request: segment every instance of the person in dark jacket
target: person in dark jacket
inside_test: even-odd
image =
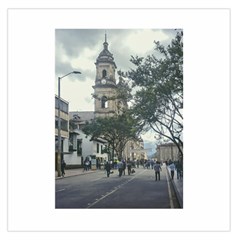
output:
[[[64,160],[63,159],[61,163],[61,167],[62,177],[66,176],[65,175],[65,170],[66,164]]]
[[[181,161],[177,161],[175,167],[177,171],[177,179],[182,179],[182,166],[180,162]]]
[[[123,166],[122,174],[125,175],[126,163],[127,162],[123,161],[122,160]]]
[[[129,176],[131,173],[131,168],[132,166],[130,160],[127,164],[128,174]]]
[[[109,177],[110,176],[111,166],[109,162],[108,161],[105,165],[105,169],[107,173],[107,177]]]

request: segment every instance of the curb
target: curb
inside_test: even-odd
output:
[[[75,173],[71,175],[63,177],[56,177],[55,175],[55,180],[58,180],[67,178],[77,176],[89,174],[97,172],[95,171],[86,171],[88,172],[83,172]]]
[[[183,198],[179,192],[175,184],[175,183],[171,178],[169,171],[169,169],[167,169],[167,172],[170,180],[171,180],[175,193],[179,203],[180,207],[183,208]]]

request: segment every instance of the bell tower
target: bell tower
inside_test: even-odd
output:
[[[100,53],[96,60],[96,72],[95,85],[93,86],[94,90],[94,96],[95,100],[94,107],[95,113],[95,117],[108,117],[112,116],[116,113],[117,109],[116,99],[113,98],[116,94],[117,84],[116,86],[115,72],[117,68],[116,64],[115,64],[113,55],[108,49],[108,47],[107,36],[105,32],[105,40],[103,44],[103,49]]]

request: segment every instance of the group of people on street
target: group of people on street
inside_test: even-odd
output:
[[[171,161],[170,161],[168,165],[167,166],[170,170],[171,179],[173,180],[174,178],[174,174],[176,170],[177,174],[177,179],[182,179],[183,175],[182,172],[183,174],[182,163],[181,165],[180,161],[176,161],[175,163]],[[162,169],[160,164],[161,163],[157,161],[154,165],[154,168],[153,166],[155,173],[155,181],[160,180],[160,171],[162,171]]]
[[[172,162],[171,160],[168,164],[168,168],[170,169],[171,177],[172,181],[174,178],[174,174],[176,170],[177,173],[177,179],[182,179],[183,175],[183,171],[182,164],[181,165],[180,161]]]
[[[83,171],[89,171],[91,168],[91,162],[87,156],[86,159],[84,161],[84,167]]]
[[[127,167],[127,170],[128,176],[136,171],[132,168],[132,165],[130,161],[129,160],[126,164],[126,161],[119,161],[117,165],[118,173],[119,177],[122,177],[120,176],[125,175],[125,171]],[[182,167],[179,161],[175,163],[174,162],[170,162],[167,166],[170,170],[171,179],[174,179],[174,174],[176,169],[177,173],[177,179],[181,179],[182,177]],[[159,161],[156,161],[152,166],[150,165],[154,171],[155,173],[155,181],[160,181],[160,171],[162,171],[161,165]],[[107,177],[109,177],[111,172],[111,165],[108,161],[107,163],[106,161],[105,168],[107,175]]]
[[[124,161],[119,161],[117,164],[118,176],[121,177],[123,175],[125,175],[125,170],[127,169],[128,176],[129,175],[133,173],[135,173],[135,171],[132,167],[132,163],[129,161],[127,161],[127,162],[123,160]],[[107,177],[109,177],[112,172],[111,173],[112,166],[108,161],[105,164],[105,168],[104,168],[107,174]]]
[[[119,177],[122,177],[120,176],[125,175],[125,171],[127,167],[127,171],[128,175],[130,175],[136,172],[135,171],[133,168],[132,162],[130,161],[121,161],[118,163],[118,167]]]
[[[177,179],[182,179],[183,176],[182,171],[183,173],[182,165],[179,161],[175,162],[170,161],[170,162],[167,163],[167,166],[170,170],[171,179],[174,179],[174,174],[176,169],[177,175]],[[126,167],[127,169],[127,171],[128,175],[129,175],[136,172],[135,171],[132,167],[132,163],[129,161],[119,161],[117,166],[119,178],[120,177],[125,174]],[[154,169],[155,175],[155,181],[159,180],[160,182],[160,171],[162,171],[161,165],[159,161],[156,161],[156,163],[154,163],[152,168]],[[108,161],[105,163],[105,167],[104,167],[107,174],[107,176],[108,178],[112,172],[113,174],[113,171],[111,171],[112,167],[112,166]],[[62,177],[66,176],[65,175],[65,170],[66,164],[64,160],[62,160],[61,163],[61,169]],[[90,168],[90,164],[88,160],[86,159],[84,162],[84,170],[82,171],[88,171]]]

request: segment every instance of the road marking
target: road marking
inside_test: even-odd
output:
[[[141,174],[145,171],[147,170],[144,170],[144,171],[138,174],[137,174],[130,179],[123,183],[122,183],[119,185],[115,187],[114,188],[112,191],[108,192],[107,191],[105,195],[101,195],[103,196],[94,202],[90,204],[88,202],[88,207],[86,208],[90,208],[95,205],[102,200],[115,192],[121,188],[121,187],[130,182],[136,178],[136,176]]]
[[[101,176],[100,178],[94,179],[93,178],[92,182],[97,181],[103,178]]]
[[[166,173],[168,188],[168,190],[170,202],[170,207],[173,208],[174,208],[174,206],[171,192],[170,187],[169,179],[168,174],[167,172]],[[165,171],[167,171],[169,170],[166,169],[165,167]]]
[[[60,192],[66,190],[64,189],[59,189],[61,190],[57,190],[56,192]]]
[[[90,208],[96,204],[100,201],[102,200],[113,193],[119,189],[116,189],[110,192],[107,192],[106,195],[105,195],[97,200],[91,204],[88,204],[90,205],[86,208]]]

